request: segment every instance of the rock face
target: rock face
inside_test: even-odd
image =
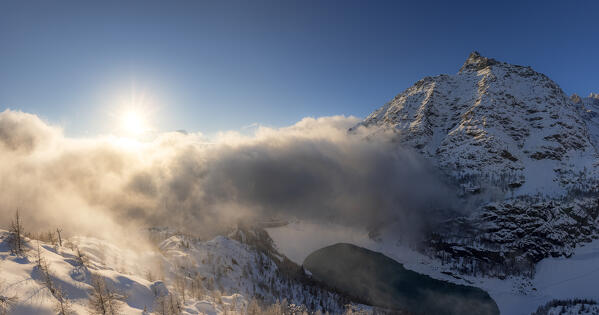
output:
[[[529,67],[514,65],[487,58],[473,51],[456,75],[441,75],[422,79],[367,117],[360,125],[395,129],[402,145],[412,147],[435,165],[461,187],[464,200],[477,200],[477,207],[470,216],[454,220],[431,238],[432,254],[450,263],[460,261],[455,267],[466,272],[482,272],[500,276],[516,273],[532,274],[536,262],[549,255],[567,255],[578,243],[597,237],[597,223],[599,175],[599,96],[592,94],[589,98],[568,97],[554,81]]]
[[[599,94],[595,93],[591,93],[588,97],[584,98],[579,97],[575,94],[571,97],[572,101],[580,108],[581,112],[581,116],[584,118],[591,137],[591,139],[597,151],[599,151]]]
[[[445,229],[432,234],[427,249],[428,254],[452,265],[455,270],[468,274],[493,276],[501,278],[510,275],[534,276],[535,264],[542,259],[548,257],[571,256],[576,246],[599,237],[598,223],[599,205],[596,197],[573,198],[569,200],[561,199],[547,199],[538,197],[519,197],[485,204],[469,217],[459,218],[446,223]]]

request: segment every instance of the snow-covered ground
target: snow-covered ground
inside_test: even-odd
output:
[[[307,255],[319,248],[341,242],[351,243],[380,252],[403,264],[408,269],[440,279],[462,284],[476,286],[486,290],[497,303],[502,314],[530,314],[540,306],[554,299],[586,298],[599,300],[599,239],[576,249],[572,258],[546,258],[537,265],[537,271],[534,278],[511,277],[504,280],[493,278],[466,276],[453,273],[449,268],[393,240],[392,236],[383,234],[380,241],[375,241],[369,238],[366,232],[334,225],[320,225],[298,221],[285,226],[268,229],[269,234],[275,242],[280,252],[290,257],[296,262],[301,264]]]
[[[105,266],[96,253],[105,253],[117,258],[117,254],[100,250],[105,243],[92,239],[80,238],[81,246],[89,259],[87,268],[79,265],[76,258],[77,252],[66,247],[56,247],[39,241],[40,255],[47,263],[53,284],[64,292],[72,307],[72,311],[78,314],[87,314],[89,295],[92,290],[91,281],[91,273],[101,276],[111,287],[128,296],[126,303],[119,303],[124,314],[140,314],[145,307],[152,307],[154,296],[151,288],[152,284],[139,275],[124,271],[120,272]],[[55,309],[57,300],[43,282],[43,277],[37,265],[37,241],[28,241],[28,250],[25,256],[19,257],[11,254],[6,240],[8,235],[5,231],[0,231],[0,237],[2,241],[0,248],[0,277],[2,284],[0,295],[17,298],[12,314],[56,314]]]
[[[10,314],[55,314],[59,299],[57,291],[63,292],[71,311],[67,314],[89,314],[91,310],[91,298],[94,292],[93,285],[99,278],[110,291],[116,293],[120,314],[138,314],[163,313],[159,310],[172,305],[179,311],[165,314],[246,314],[251,309],[260,311],[280,308],[300,314],[309,309],[329,311],[333,314],[343,313],[346,307],[368,311],[371,307],[351,303],[348,297],[340,295],[313,281],[296,266],[274,251],[263,252],[236,239],[258,239],[252,231],[236,231],[228,236],[217,236],[209,240],[200,240],[187,235],[166,233],[153,234],[157,246],[137,246],[133,248],[90,237],[71,237],[60,246],[26,238],[25,253],[18,255],[11,253],[8,232],[0,230],[0,315],[2,310],[4,298],[15,298]],[[38,243],[40,256],[47,264],[47,273],[41,271],[38,262]],[[46,273],[52,284],[48,285]]]
[[[10,314],[56,314],[57,298],[50,291],[44,282],[44,278],[38,267],[37,260],[37,246],[39,242],[40,255],[47,263],[51,280],[54,286],[64,292],[73,314],[90,314],[90,297],[92,290],[92,276],[98,276],[106,282],[107,287],[123,296],[117,304],[120,305],[120,314],[144,314],[144,310],[149,312],[157,309],[157,301],[174,291],[172,286],[158,279],[162,277],[170,278],[169,271],[176,269],[176,265],[159,251],[145,251],[124,249],[107,241],[89,237],[74,237],[65,242],[62,247],[34,240],[27,240],[26,253],[20,256],[12,255],[7,242],[8,233],[0,229],[0,297],[15,297]],[[209,291],[201,298],[187,298],[181,306],[181,314],[232,314],[243,313],[248,304],[248,299],[238,294],[213,296]],[[85,264],[81,265],[76,248],[83,254]],[[165,246],[169,246],[176,239],[165,240]],[[206,247],[223,240],[218,239],[206,245]],[[147,279],[150,273],[154,274],[152,281]],[[170,254],[175,254],[171,249]]]

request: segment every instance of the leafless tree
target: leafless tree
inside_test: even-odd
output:
[[[7,296],[3,294],[0,294],[0,315],[6,315],[10,313],[10,311],[14,305],[18,300],[16,296]],[[4,291],[3,290],[3,286],[1,281],[0,283],[0,292]]]
[[[36,253],[37,265],[38,271],[41,277],[41,280],[44,285],[56,299],[56,303],[55,308],[56,313],[60,315],[68,315],[73,313],[71,306],[71,303],[64,292],[60,287],[55,285],[47,262],[44,258],[41,253],[40,246],[38,241]]]
[[[206,293],[206,289],[203,284],[202,278],[198,273],[198,275],[194,277],[191,281],[190,286],[191,295],[197,299],[201,299]]]
[[[182,306],[181,303],[177,297],[172,294],[169,295],[170,306],[170,310],[171,314],[176,315],[181,314],[182,310]]]
[[[62,239],[61,235],[62,229],[57,228],[56,231],[58,236],[59,246],[62,247]]]
[[[80,266],[87,267],[87,265],[88,261],[87,256],[80,251],[79,247],[76,248],[77,254],[77,260],[80,265]]]
[[[57,300],[57,302],[55,306],[55,310],[58,315],[68,315],[73,314],[73,309],[72,311],[71,303],[62,289],[58,287],[55,288],[54,296]]]
[[[56,245],[56,238],[54,232],[50,230],[51,231],[46,232],[46,235],[44,239],[47,242],[53,245]]]
[[[247,307],[246,313],[249,315],[258,315],[262,314],[262,310],[258,302],[255,298],[252,298]]]
[[[283,308],[282,304],[278,301],[276,301],[276,302],[269,306],[264,310],[262,312],[263,315],[278,315],[285,314],[285,310]]]
[[[146,273],[146,280],[148,280],[150,282],[154,282],[155,280],[154,274],[153,274],[151,270],[148,270]]]
[[[221,305],[223,304],[222,297],[222,292],[220,290],[216,289],[212,292],[212,296],[217,304]]]
[[[187,284],[187,280],[184,276],[180,274],[176,274],[175,277],[174,281],[175,289],[178,294],[182,299],[183,303],[185,303],[186,292]]]
[[[109,315],[115,315],[120,314],[121,309],[120,300],[125,298],[115,290],[108,287],[105,281],[102,277],[94,275],[92,278],[92,290],[89,301],[91,310],[94,314]]]
[[[1,295],[0,296],[0,315],[8,315],[13,306],[17,301],[16,297],[9,297]]]
[[[49,270],[49,267],[45,259],[41,258],[38,264],[39,266],[39,271],[41,274],[42,281],[46,287],[54,295],[56,290]]]
[[[177,297],[172,294],[167,294],[169,295],[162,296],[156,299],[154,308],[154,312],[160,315],[179,315],[182,311],[182,307],[181,303]]]
[[[9,231],[10,235],[10,240],[11,252],[16,255],[22,255],[24,252],[24,229],[20,218],[19,211],[17,208],[14,219],[11,223]]]
[[[36,262],[38,269],[40,269],[41,271],[42,266],[42,262],[43,258],[41,254],[39,240],[37,241],[36,258]]]

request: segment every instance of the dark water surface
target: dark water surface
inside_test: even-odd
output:
[[[499,310],[495,302],[487,292],[475,287],[455,284],[445,281],[435,279],[404,268],[402,264],[380,253],[376,252],[350,244],[340,243],[320,249],[310,254],[304,261],[303,266],[312,273],[313,277],[351,295],[356,296],[368,301],[371,305],[407,311],[416,314],[499,314]]]

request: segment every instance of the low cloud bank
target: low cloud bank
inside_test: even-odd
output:
[[[348,134],[348,129],[358,123],[358,118],[339,116],[304,119],[291,126],[277,129],[260,127],[250,136],[232,132],[225,132],[209,139],[200,134],[175,132],[161,134],[154,141],[144,143],[112,137],[74,139],[65,137],[60,128],[43,122],[37,116],[17,111],[6,110],[0,114],[0,225],[7,226],[14,211],[19,208],[31,230],[45,230],[59,225],[73,234],[90,234],[102,237],[111,237],[144,226],[167,225],[205,236],[242,221],[269,218],[297,218],[312,222],[327,222],[372,230],[391,222],[398,222],[405,231],[416,233],[433,221],[442,219],[442,210],[455,206],[452,192],[422,159],[394,143],[392,133],[361,127]]]

